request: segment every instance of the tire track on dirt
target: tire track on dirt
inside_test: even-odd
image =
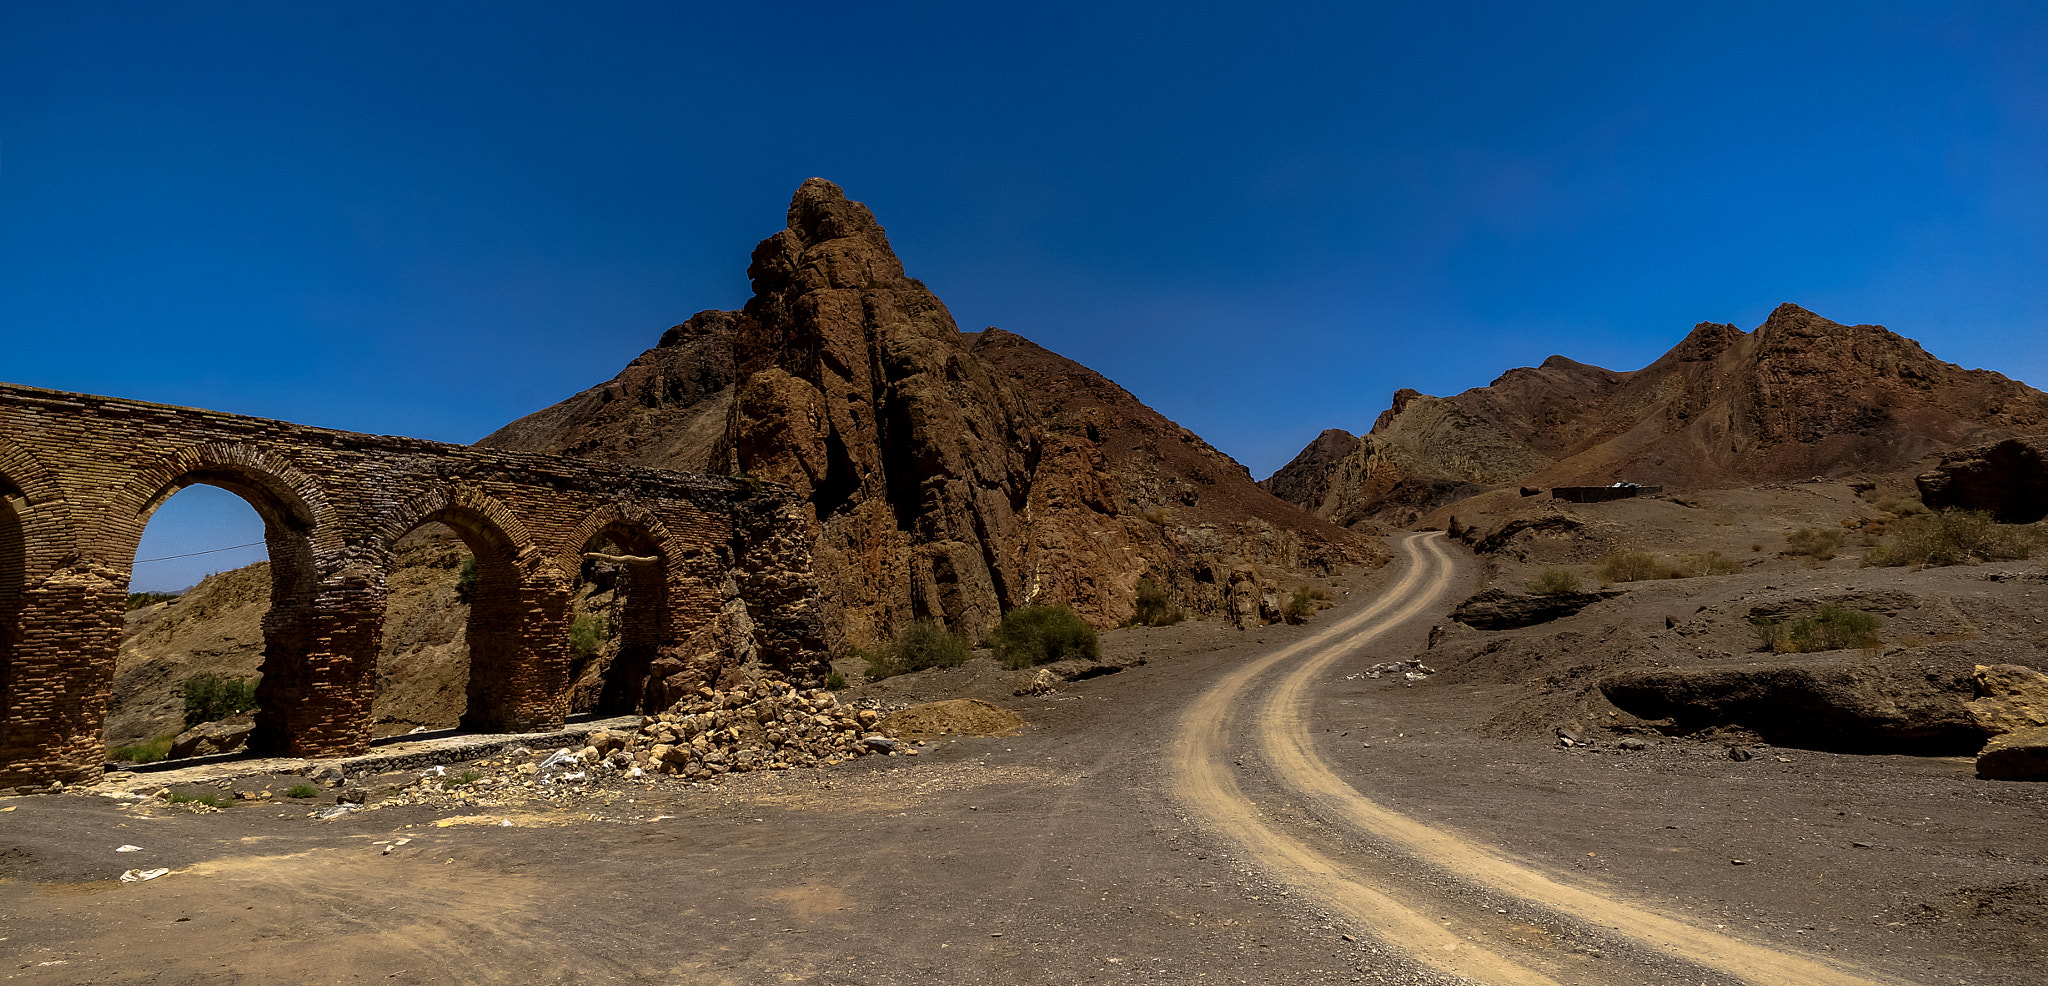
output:
[[[1407,570],[1370,605],[1312,636],[1253,661],[1222,679],[1194,702],[1182,716],[1172,764],[1179,794],[1206,823],[1238,843],[1277,877],[1312,893],[1427,967],[1490,984],[1556,984],[1570,957],[1551,948],[1482,944],[1474,939],[1499,928],[1429,920],[1424,912],[1443,913],[1441,894],[1325,853],[1261,815],[1228,767],[1234,743],[1255,743],[1284,789],[1317,807],[1314,813],[1474,885],[1598,927],[1662,956],[1760,986],[1872,986],[1879,981],[1868,974],[1720,934],[1642,905],[1627,903],[1545,873],[1447,830],[1426,825],[1377,804],[1337,777],[1316,751],[1308,720],[1311,686],[1330,665],[1392,629],[1428,613],[1449,585],[1455,564],[1437,536],[1422,533],[1403,539]],[[1606,972],[1634,982],[1659,978],[1650,970],[1628,971],[1611,964],[1598,973],[1576,964],[1568,970],[1574,980]],[[1284,665],[1290,667],[1272,683],[1258,680]],[[1247,700],[1254,686],[1265,687],[1263,699]]]

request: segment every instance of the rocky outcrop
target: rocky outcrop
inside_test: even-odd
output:
[[[231,753],[244,748],[255,726],[254,713],[243,713],[226,719],[200,724],[181,733],[173,739],[166,758],[177,759]]]
[[[1360,444],[1359,437],[1341,429],[1327,429],[1322,432],[1292,460],[1275,473],[1259,482],[1260,486],[1285,501],[1306,507],[1321,506],[1329,492],[1335,467],[1357,450]]]
[[[1933,672],[1914,673],[1858,661],[1819,660],[1796,663],[1752,664],[1695,668],[1663,668],[1623,672],[1601,679],[1599,689],[1616,707],[1647,720],[1672,720],[1675,729],[1684,733],[1726,724],[1751,729],[1774,744],[1846,752],[1892,752],[1946,755],[1975,752],[1985,736],[1963,704],[1975,691],[1969,678]]]
[[[1401,390],[1354,450],[1327,468],[1327,484],[1298,473],[1279,486],[1291,501],[1340,524],[1370,518],[1406,522],[1465,487],[1604,485],[1625,480],[1677,490],[1726,487],[1904,468],[1935,452],[1979,439],[2048,433],[2048,395],[1988,370],[1967,370],[1936,359],[1911,340],[1875,325],[1844,326],[1786,303],[1751,333],[1726,324],[1702,323],[1661,359],[1640,370],[1619,373],[1553,356],[1538,367],[1511,370],[1489,385],[1443,399]]]
[[[1985,779],[2021,781],[2048,781],[2048,728],[2034,728],[2009,733],[1996,738],[1979,752],[1976,767],[1978,776]]]
[[[1454,620],[1480,630],[1506,630],[1532,626],[1573,615],[1588,606],[1624,594],[1618,590],[1560,593],[1541,595],[1511,593],[1492,585],[1462,602],[1451,615]]]
[[[873,214],[828,181],[811,179],[793,197],[785,228],[756,247],[749,271],[754,294],[740,311],[699,313],[613,380],[498,431],[486,443],[611,458],[668,468],[722,471],[790,484],[802,497],[832,637],[871,645],[914,617],[934,617],[975,636],[989,629],[1007,608],[1041,602],[1069,603],[1099,627],[1130,617],[1141,577],[1168,587],[1178,605],[1195,612],[1224,611],[1233,567],[1319,572],[1380,558],[1377,548],[1260,490],[1243,467],[1099,375],[1000,329],[961,334],[941,300],[905,272]]]
[[[1972,718],[1987,735],[1994,736],[2048,726],[2048,676],[2029,667],[2008,664],[1975,667],[1977,697],[1965,704]]]
[[[2036,437],[2003,440],[1946,453],[1937,468],[1918,477],[1917,484],[1925,504],[1936,509],[1949,508],[1986,511],[2001,523],[2029,524],[2048,518],[2048,438]]]

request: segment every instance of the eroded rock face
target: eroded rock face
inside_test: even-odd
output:
[[[2029,524],[2048,518],[2048,437],[2012,438],[1955,451],[1944,455],[1937,469],[1919,476],[1916,481],[1925,504],[1936,509],[1949,508],[1987,511],[2000,523]]]
[[[1951,755],[1977,751],[1985,736],[1964,704],[1975,691],[1969,678],[1935,673],[1913,674],[1856,661],[1821,660],[1796,663],[1753,664],[1689,669],[1667,668],[1624,672],[1601,679],[1600,690],[1616,706],[1643,719],[1673,720],[1679,730],[1689,732],[1723,724],[1749,728],[1774,744],[1846,752],[1891,752]]]
[[[1114,625],[1133,615],[1138,580],[1148,577],[1192,613],[1225,611],[1233,567],[1254,564],[1264,572],[1323,572],[1384,557],[1377,548],[1264,492],[1240,465],[1098,374],[998,328],[963,335],[940,299],[906,273],[873,215],[830,182],[813,178],[796,191],[785,228],[756,247],[749,271],[755,293],[739,312],[703,312],[675,329],[613,381],[515,423],[486,440],[504,447],[565,451],[669,468],[733,473],[790,484],[802,494],[831,636],[872,645],[912,618],[933,616],[974,637],[991,628],[1005,609],[1032,603],[1067,603],[1099,627]],[[686,654],[661,668],[680,675]]]

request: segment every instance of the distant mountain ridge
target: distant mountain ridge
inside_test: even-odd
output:
[[[1969,370],[1938,360],[1912,340],[1877,325],[1844,326],[1789,303],[1780,306],[1752,333],[1728,324],[1700,323],[1668,353],[1638,371],[1612,371],[1554,355],[1537,367],[1511,369],[1489,385],[1442,399],[1403,389],[1364,436],[1326,431],[1261,486],[1319,516],[1346,525],[1370,519],[1402,524],[1443,503],[1498,486],[1605,484],[1624,480],[1679,489],[1724,488],[1813,477],[1896,471],[1941,451],[1978,440],[2048,432],[2048,395],[1990,370]]]
[[[739,311],[704,311],[675,327],[613,379],[505,426],[478,443],[684,470],[747,475],[792,485],[809,502],[816,561],[835,633],[871,645],[915,617],[930,617],[977,635],[1015,605],[1066,602],[1102,627],[1133,615],[1138,581],[1149,578],[1194,612],[1222,612],[1236,582],[1273,580],[1286,572],[1319,572],[1381,558],[1378,547],[1259,489],[1245,468],[1098,374],[1001,329],[962,334],[941,300],[905,272],[872,214],[830,182],[811,178],[793,196],[786,227],[755,248],[749,269],[754,295]]]

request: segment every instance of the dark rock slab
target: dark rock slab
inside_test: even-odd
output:
[[[1740,726],[1754,731],[1772,744],[1844,752],[1887,752],[1929,755],[1959,755],[1977,752],[1986,739],[1965,705],[1974,695],[1974,683],[1968,675],[1891,668],[1853,660],[1824,660],[1793,663],[1727,665],[1701,668],[1665,668],[1622,672],[1600,680],[1601,691],[1615,706],[1644,719],[1671,719],[1679,731],[1690,732],[1717,726]]]
[[[1505,630],[1532,626],[1575,614],[1587,606],[1623,594],[1620,590],[1535,595],[1511,593],[1496,586],[1483,590],[1461,603],[1452,615],[1455,620],[1480,630]]]

